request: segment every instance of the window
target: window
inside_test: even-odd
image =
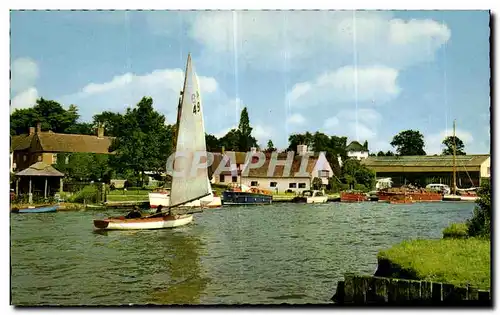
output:
[[[306,183],[299,183],[298,186],[298,188],[306,188]]]
[[[27,159],[27,155],[23,155],[23,161],[25,162]]]
[[[270,182],[270,187],[277,187],[277,182]]]
[[[232,176],[232,182],[235,183],[237,182],[237,176]]]
[[[317,173],[319,173],[319,177],[329,177],[329,170],[321,170]]]
[[[256,181],[251,181],[251,186],[258,186],[258,182]]]
[[[296,188],[296,183],[289,183],[289,188]]]
[[[56,164],[57,162],[57,154],[53,154],[52,157],[52,164]]]
[[[224,181],[224,175],[220,174],[222,175],[219,175],[219,180],[222,184]]]

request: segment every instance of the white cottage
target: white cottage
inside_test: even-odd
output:
[[[369,156],[369,152],[368,148],[362,145],[357,141],[353,141],[346,147],[347,155],[348,157],[355,158],[359,160],[365,159]]]

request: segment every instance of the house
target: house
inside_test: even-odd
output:
[[[241,173],[244,168],[247,152],[225,151],[223,149],[221,153],[213,153],[214,159],[213,163],[209,168],[209,174],[212,175],[219,166],[225,157],[226,161],[225,167],[230,167],[232,171],[224,171],[217,175],[212,177],[212,184],[217,184],[226,185],[230,183],[240,183]],[[251,152],[256,152],[256,148],[251,148]]]
[[[346,148],[348,158],[349,157],[355,158],[359,160],[366,159],[369,155],[369,149],[362,145],[357,141],[352,141]]]
[[[66,134],[49,131],[42,131],[40,122],[36,128],[32,127],[29,128],[29,133],[11,137],[12,165],[12,170],[18,172],[27,168],[36,162],[41,161],[49,165],[56,164],[58,153],[87,153],[110,154],[109,149],[114,138],[110,137],[104,136],[104,127],[98,127],[96,135]]]
[[[251,187],[257,187],[278,192],[284,192],[290,190],[294,192],[300,192],[311,188],[312,181],[316,176],[322,180],[323,185],[327,185],[329,180],[333,175],[333,171],[323,152],[309,156],[308,159],[303,158],[305,153],[309,153],[306,145],[299,145],[296,154],[291,155],[291,163],[290,172],[286,174],[284,163],[288,157],[288,153],[280,153],[275,155],[277,162],[274,168],[269,174],[268,170],[272,167],[271,163],[273,155],[270,153],[264,153],[265,160],[262,166],[256,168],[250,167],[250,161],[245,164],[246,153],[240,152],[240,161],[237,154],[233,164],[227,163],[226,167],[231,166],[233,172],[227,171],[222,173],[218,176],[214,176],[219,184],[239,183]],[[214,158],[213,168],[217,169],[219,160],[223,158]],[[258,163],[258,157],[254,157],[251,162]],[[256,152],[256,148],[252,148],[252,152]]]
[[[453,179],[453,156],[449,155],[429,156],[371,156],[361,162],[364,165],[376,172],[376,178],[391,178],[395,187],[405,184],[415,184],[419,186],[424,187],[429,184],[436,183],[445,184],[451,187]],[[455,165],[456,173],[456,184],[458,188],[478,187],[483,179],[489,179],[491,175],[491,162],[489,153],[481,155],[462,155],[456,156]]]

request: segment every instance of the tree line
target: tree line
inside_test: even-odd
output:
[[[112,178],[122,178],[143,186],[146,171],[152,172],[154,177],[161,180],[160,174],[165,171],[167,157],[174,151],[173,142],[176,125],[166,124],[164,115],[154,110],[152,97],[143,97],[134,107],[126,109],[124,113],[105,111],[95,115],[90,122],[82,122],[76,105],[70,105],[67,110],[57,102],[40,98],[32,108],[16,109],[10,116],[10,136],[28,133],[28,127],[41,123],[42,130],[60,133],[95,135],[97,127],[103,127],[107,136],[116,137],[109,149],[117,154],[105,155],[86,153],[59,153],[55,167],[72,179],[84,181],[108,181]],[[304,144],[314,152],[324,152],[334,172],[335,184],[349,185],[350,188],[359,185],[372,187],[375,175],[357,161],[347,159],[347,137],[343,136],[328,135],[320,132],[289,135],[288,146],[284,151],[295,151],[298,144]],[[260,148],[256,138],[252,136],[252,130],[246,106],[241,113],[238,127],[230,130],[223,136],[219,138],[211,134],[206,134],[207,151],[219,152],[223,149],[228,150],[245,152],[254,147],[270,152],[277,151],[272,141],[268,140],[266,148]],[[395,135],[391,143],[397,153],[387,152],[378,152],[377,156],[404,155],[425,155],[423,135],[419,131],[407,130]],[[442,154],[452,154],[453,137],[447,137],[443,142],[446,147]],[[456,137],[457,154],[465,154],[463,142]],[[368,151],[368,144],[365,140],[363,147]],[[341,165],[338,158],[345,162]]]

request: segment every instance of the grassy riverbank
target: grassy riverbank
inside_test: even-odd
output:
[[[405,241],[387,250],[381,251],[378,256],[379,262],[379,267],[385,261],[391,264],[391,271],[387,271],[392,275],[384,275],[391,277],[400,277],[402,273],[408,277],[416,279],[448,283],[458,286],[465,286],[468,284],[477,288],[489,290],[490,286],[490,248],[491,242],[487,239],[470,238],[464,239],[457,239],[445,238],[447,239],[429,240],[419,240]]]

